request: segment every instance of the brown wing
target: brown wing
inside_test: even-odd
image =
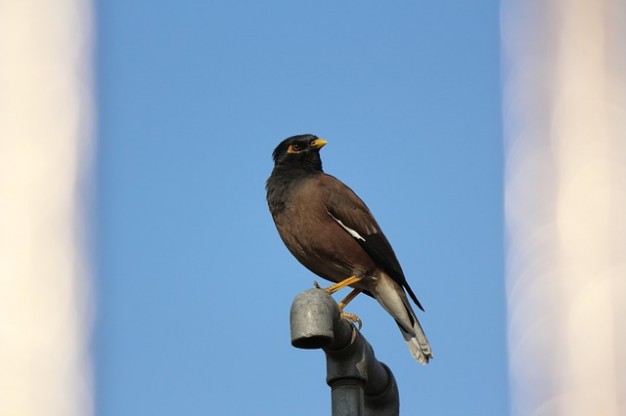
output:
[[[347,186],[333,176],[325,174],[322,183],[328,190],[327,209],[329,213],[338,224],[356,240],[378,266],[400,285],[405,288],[412,299],[419,308],[423,310],[422,306],[406,280],[402,269],[390,244],[365,203]]]

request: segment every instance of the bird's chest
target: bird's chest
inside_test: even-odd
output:
[[[361,274],[374,267],[371,260],[355,240],[336,223],[328,212],[325,201],[317,194],[309,192],[295,192],[285,202],[283,209],[274,216],[277,228],[281,237],[292,254],[303,264],[308,268],[319,275],[336,281],[353,274]]]
[[[324,232],[330,224],[331,219],[327,212],[324,202],[319,196],[314,193],[297,190],[289,194],[289,195],[277,209],[272,212],[273,217],[280,235],[284,239],[299,251],[305,252],[322,245],[325,239],[320,237],[320,233]]]

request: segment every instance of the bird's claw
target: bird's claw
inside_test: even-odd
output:
[[[344,319],[348,320],[352,324],[359,330],[361,330],[362,326],[362,321],[356,314],[344,312],[341,312],[341,317]]]
[[[313,284],[316,289],[322,289],[318,282],[317,281],[313,281]]]

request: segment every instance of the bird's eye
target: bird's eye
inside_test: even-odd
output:
[[[303,149],[303,145],[298,143],[292,143],[294,144],[290,144],[287,150],[288,153],[298,153],[302,151]]]

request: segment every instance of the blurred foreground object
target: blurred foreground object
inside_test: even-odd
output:
[[[506,222],[508,235],[507,284],[512,415],[593,415],[614,416],[626,414],[626,46],[626,3],[622,0],[503,0],[502,5],[502,34],[504,73],[504,112],[507,141],[506,170]]]
[[[91,28],[90,3],[84,0],[0,0],[0,364],[0,416],[87,416],[93,413],[91,370],[88,357],[88,341],[91,319],[88,297],[89,285],[84,233],[84,216],[80,199],[90,158],[92,104],[90,69]]]

